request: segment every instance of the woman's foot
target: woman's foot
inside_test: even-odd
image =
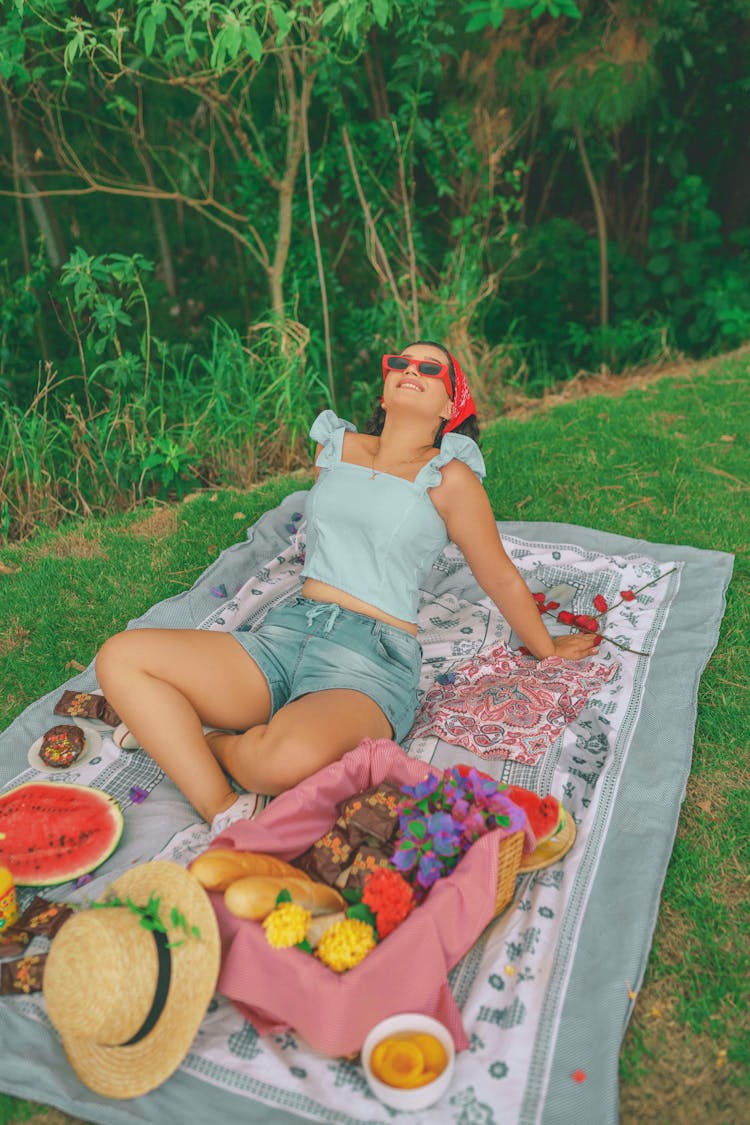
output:
[[[232,824],[241,819],[248,820],[259,814],[271,798],[251,792],[247,792],[238,795],[234,801],[228,808],[214,816],[210,826],[210,836],[212,840],[228,829]]]

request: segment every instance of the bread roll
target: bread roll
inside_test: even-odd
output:
[[[289,891],[292,901],[308,910],[315,915],[329,913],[345,908],[344,898],[327,885],[303,878],[276,876],[250,875],[236,880],[226,889],[224,898],[228,910],[237,917],[261,921],[274,909],[278,895],[284,889]]]
[[[248,875],[284,876],[309,881],[309,877],[305,873],[282,860],[267,854],[219,848],[214,848],[197,857],[189,866],[189,870],[208,891],[224,891],[236,880]]]
[[[311,919],[307,927],[305,935],[307,941],[313,949],[317,948],[324,933],[333,925],[340,921],[345,920],[347,916],[344,910],[334,913],[319,915]]]

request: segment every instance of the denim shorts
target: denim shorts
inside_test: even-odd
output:
[[[357,690],[371,698],[385,714],[392,726],[393,739],[398,742],[408,733],[415,715],[423,649],[415,637],[404,630],[333,604],[299,597],[292,603],[271,609],[259,627],[252,631],[233,631],[232,635],[259,666],[270,688],[273,715],[285,704],[311,692],[334,689]]]

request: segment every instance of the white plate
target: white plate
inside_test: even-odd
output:
[[[75,770],[96,755],[102,744],[102,739],[100,734],[93,724],[86,720],[75,720],[68,718],[67,722],[61,719],[61,722],[52,725],[77,725],[84,733],[85,737],[84,748],[80,757],[69,767],[51,767],[42,761],[39,755],[44,735],[33,743],[28,752],[28,762],[35,770],[58,776],[63,776]]]

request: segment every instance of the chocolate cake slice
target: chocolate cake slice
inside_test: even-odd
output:
[[[83,752],[85,744],[85,735],[82,729],[75,725],[62,724],[51,728],[44,734],[39,752],[40,760],[49,767],[59,769],[68,768],[78,760]]]

